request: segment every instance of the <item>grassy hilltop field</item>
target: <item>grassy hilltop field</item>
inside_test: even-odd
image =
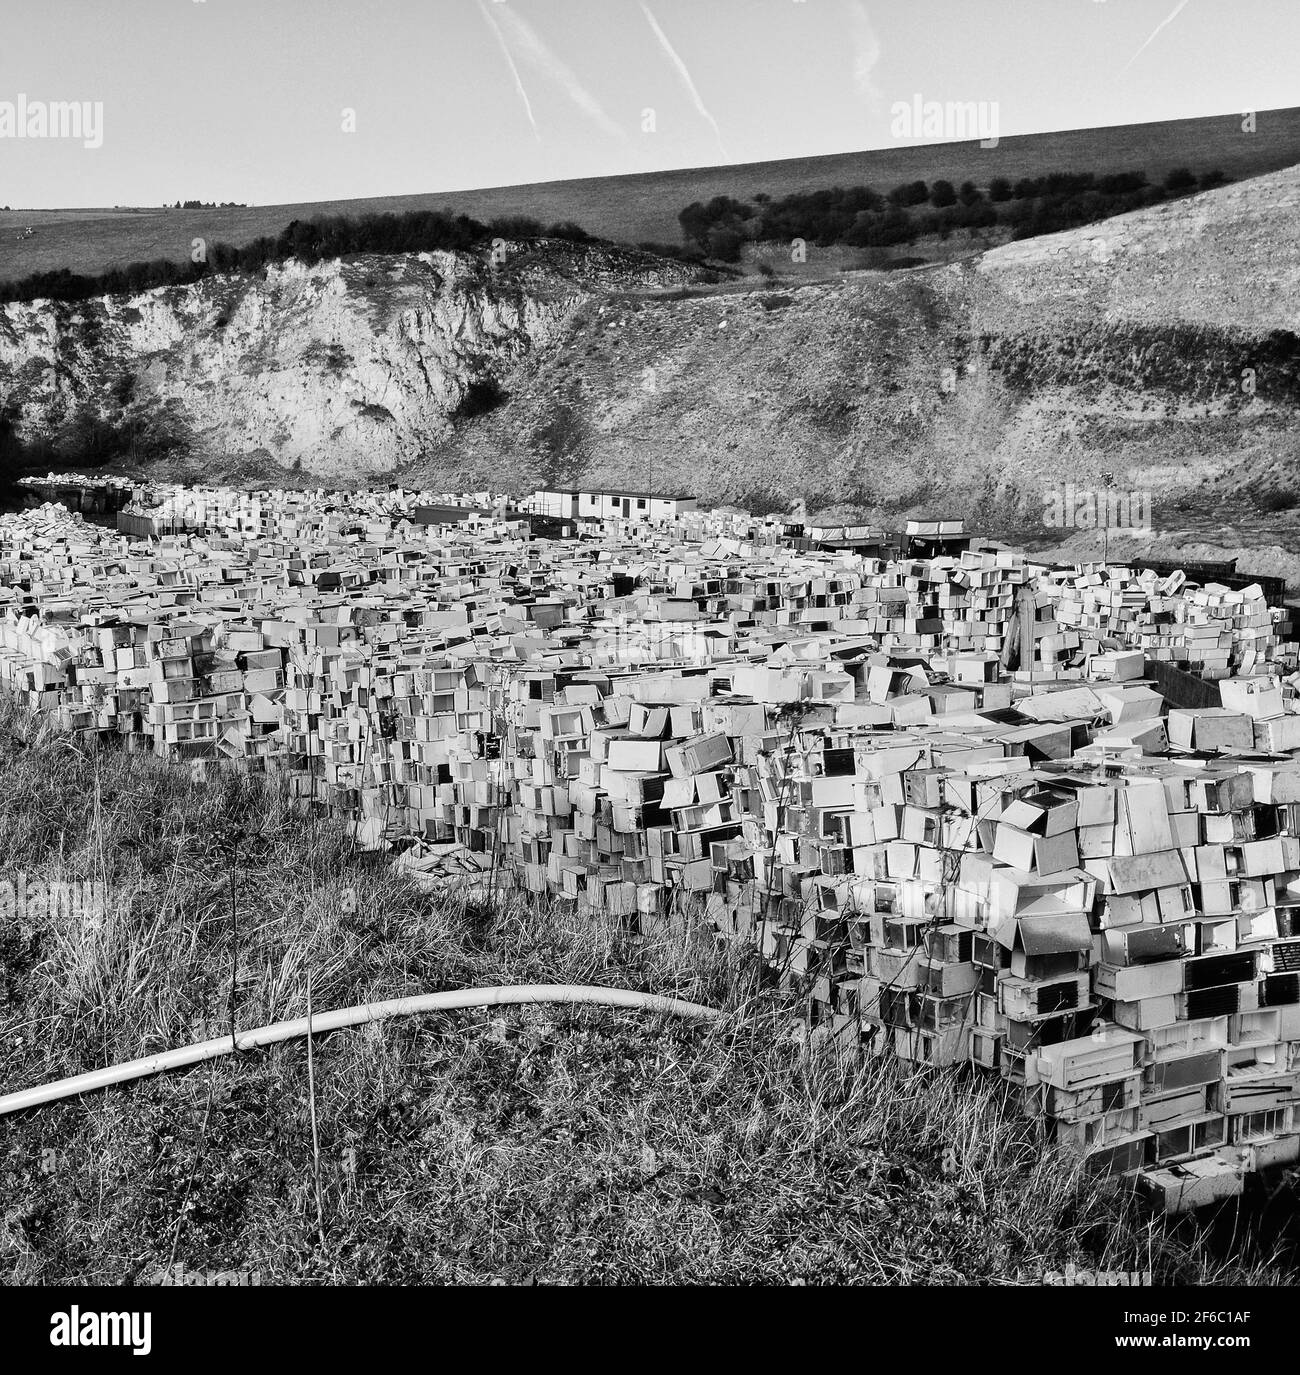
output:
[[[1151,1273],[1153,1284],[1294,1284],[1300,1277],[1275,1225],[1289,1205],[1279,1198],[1254,1220],[1261,1240],[1242,1242],[1236,1213],[1173,1224],[1044,1147],[992,1080],[955,1072],[914,1073],[791,1036],[799,995],[763,983],[750,950],[720,943],[690,920],[640,936],[559,906],[535,910],[513,896],[485,908],[426,892],[396,870],[369,862],[330,821],[297,814],[276,789],[237,775],[197,784],[186,771],[59,734],[4,706],[0,718],[0,838],[10,869],[36,881],[94,879],[113,895],[106,920],[0,918],[0,1084],[20,1088],[196,1040],[305,1014],[309,972],[314,1012],[429,990],[530,982],[596,983],[678,996],[724,1009],[712,1025],[598,1008],[519,1008],[406,1018],[315,1037],[311,1078],[303,1039],[0,1118],[0,1279],[12,1283],[158,1284],[164,1275],[231,1273],[264,1283],[1036,1283],[1067,1268]]]
[[[290,222],[320,216],[439,210],[466,214],[482,221],[525,214],[547,223],[573,221],[594,235],[620,242],[680,243],[679,212],[693,202],[724,195],[745,199],[762,192],[776,198],[795,192],[869,184],[882,191],[908,181],[1019,179],[1061,171],[1106,173],[1140,167],[1154,183],[1181,166],[1198,173],[1218,169],[1231,181],[1256,176],[1300,162],[1300,108],[1258,112],[1256,133],[1243,133],[1241,112],[1184,120],[1009,137],[988,150],[973,142],[903,147],[765,162],[481,189],[295,204],[196,210],[146,208],[51,210],[29,207],[0,210],[0,282],[63,268],[88,275],[134,261],[188,260],[194,238],[239,245],[281,232]],[[17,235],[30,225],[37,233],[19,243]],[[180,198],[192,197],[196,188],[180,187]]]

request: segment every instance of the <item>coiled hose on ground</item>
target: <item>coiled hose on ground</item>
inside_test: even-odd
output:
[[[0,1116],[154,1074],[181,1068],[240,1050],[246,1051],[284,1041],[399,1016],[463,1008],[545,1003],[588,1004],[648,1010],[688,1019],[715,1020],[722,1014],[714,1008],[653,994],[596,986],[566,985],[522,985],[445,991],[360,1005],[277,1023],[197,1043],[1,1096]]]

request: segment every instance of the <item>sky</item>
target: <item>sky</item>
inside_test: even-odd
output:
[[[1295,0],[6,0],[0,59],[0,203],[29,208],[159,204],[191,199],[270,204],[430,192],[851,151],[927,140],[898,136],[890,107],[914,100],[997,102],[999,136],[1300,106],[1300,4]],[[4,102],[17,106],[26,102],[88,101],[102,109],[101,141],[5,136]]]

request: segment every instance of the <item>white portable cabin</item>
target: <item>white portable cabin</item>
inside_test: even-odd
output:
[[[696,510],[697,502],[693,496],[618,489],[538,489],[531,500],[535,514],[562,518],[583,519],[633,519],[650,520],[671,519],[685,512]]]

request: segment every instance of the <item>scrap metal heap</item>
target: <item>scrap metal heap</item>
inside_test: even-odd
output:
[[[671,522],[586,524],[578,540],[543,541],[496,509],[447,528],[412,521],[417,495],[206,492],[172,497],[193,531],[138,543],[49,506],[0,519],[0,683],[71,730],[111,733],[168,758],[278,772],[297,797],[345,817],[365,845],[392,845],[400,863],[432,884],[500,878],[645,929],[676,914],[700,914],[722,934],[757,941],[771,963],[803,989],[814,1029],[920,1065],[973,1062],[1008,1079],[1049,1139],[1101,1170],[1130,1174],[1167,1208],[1189,1208],[1241,1190],[1247,1173],[1300,1159],[1300,720],[1294,655],[1262,593],[1103,564],[1055,570],[1002,548],[917,559],[870,557],[853,548],[791,548],[779,526],[738,513],[693,513]],[[1144,676],[1152,660],[1186,667],[1220,689],[1221,706],[1169,706]]]

